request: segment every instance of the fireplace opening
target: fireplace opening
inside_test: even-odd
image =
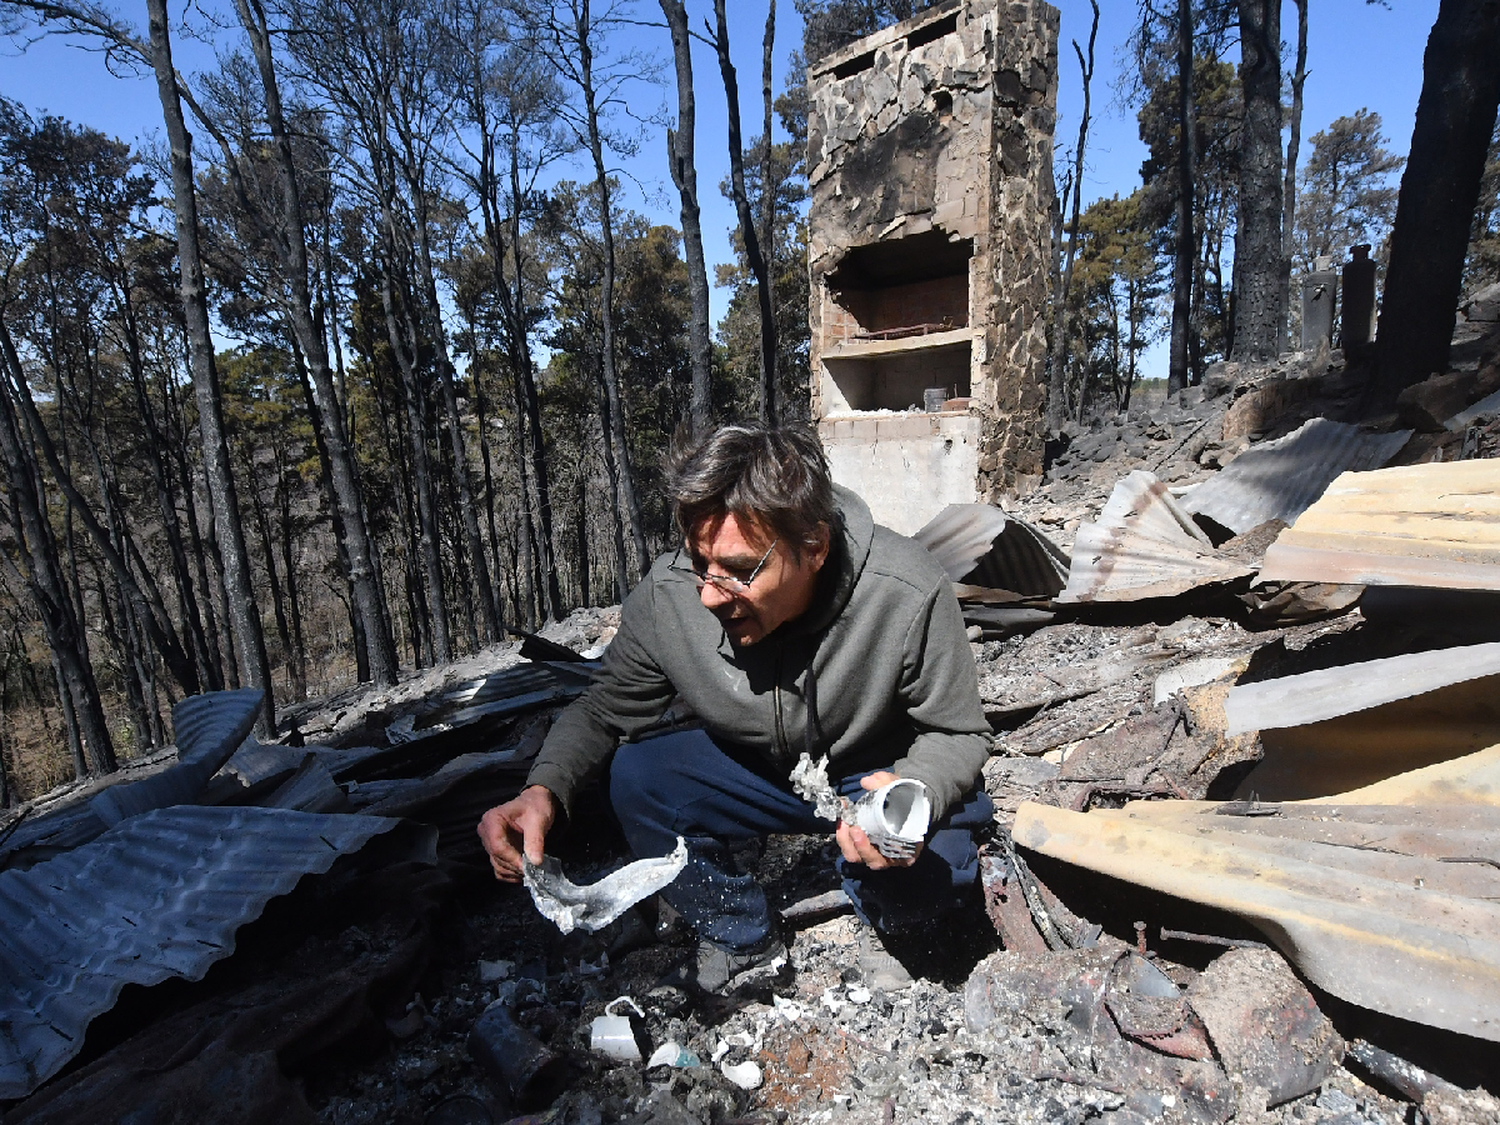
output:
[[[972,240],[952,240],[939,230],[852,248],[827,277],[822,357],[835,389],[834,401],[847,410],[902,410],[934,401],[967,398],[970,389],[969,268],[973,250]]]

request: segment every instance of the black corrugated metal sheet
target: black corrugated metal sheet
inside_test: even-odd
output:
[[[382,817],[310,814],[281,809],[181,806],[133,816],[90,843],[25,871],[0,871],[0,1099],[22,1098],[48,1079],[82,1048],[88,1023],[111,1007],[125,984],[152,985],[173,977],[200,980],[211,965],[234,952],[236,930],[258,917],[270,900],[291,891],[305,875],[326,872],[340,855],[351,853],[399,823]]]
[[[107,825],[115,825],[124,819],[152,809],[195,801],[212,776],[225,764],[248,735],[262,706],[263,692],[256,688],[211,693],[186,698],[173,707],[172,717],[179,764],[144,780],[109,787],[91,800],[91,809]]]

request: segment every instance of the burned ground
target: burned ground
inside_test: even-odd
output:
[[[1451,1122],[1495,1120],[1496,1042],[1396,1016],[1320,988],[1275,927],[1021,846],[1050,815],[1132,816],[1131,807],[1277,815],[1281,806],[1247,790],[1272,732],[1232,730],[1230,692],[1375,660],[1448,653],[1500,637],[1494,601],[1451,591],[1412,605],[1307,582],[1255,588],[1251,577],[1207,581],[1172,596],[1081,602],[960,585],[995,750],[983,778],[1000,811],[985,861],[986,900],[918,945],[893,948],[919,976],[912,988],[888,994],[860,976],[857,925],[838,892],[828,839],[778,836],[741,856],[787,919],[794,976],[772,992],[731,1003],[697,1001],[656,982],[690,947],[688,934],[648,902],[599,933],[560,935],[521,891],[489,877],[473,829],[480,811],[516,791],[551,719],[588,678],[571,653],[596,657],[618,623],[617,610],[583,610],[545,633],[556,647],[504,645],[381,693],[353,692],[285,715],[284,746],[242,747],[199,800],[280,807],[289,816],[384,816],[437,829],[421,839],[356,848],[244,923],[200,979],[124,988],[109,1010],[83,1020],[88,1033],[70,1063],[9,1106],[5,1121],[629,1122],[633,1123],[1099,1121]],[[1145,468],[1164,486],[1153,505],[1317,417],[1358,420],[1359,376],[1325,354],[1215,378],[1181,403],[1152,402],[1065,436],[1042,489],[1007,508],[1069,549],[1126,475]],[[2,874],[45,870],[50,859],[115,838],[90,790],[59,793],[4,829]],[[1404,415],[1358,421],[1362,433],[1413,429],[1393,463],[1493,456],[1500,418],[1493,406],[1435,433],[1407,402]],[[571,879],[588,882],[629,858],[597,792],[556,846]],[[621,995],[640,1007],[634,1028],[644,1061],[622,1062],[590,1049],[590,1025]],[[1255,569],[1288,520],[1230,539],[1221,528],[1176,560],[1232,558]],[[1475,402],[1500,366],[1494,338],[1477,333],[1464,396]],[[1443,873],[1486,902],[1494,855],[1475,850]],[[1444,707],[1475,706],[1469,737],[1490,746],[1484,664],[1469,695],[1436,693]],[[1393,732],[1437,729],[1419,706],[1400,700],[1365,710]],[[1408,863],[1383,844],[1354,850],[1361,863]],[[1438,413],[1452,406],[1450,378],[1426,400]],[[172,766],[165,758],[126,772],[129,780]],[[1333,717],[1307,729],[1338,731]]]

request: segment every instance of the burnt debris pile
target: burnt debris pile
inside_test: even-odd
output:
[[[830,839],[778,836],[739,855],[782,913],[794,975],[773,989],[731,1001],[698,1000],[660,981],[692,947],[672,913],[650,898],[600,929],[562,933],[520,888],[494,883],[474,831],[480,813],[517,792],[555,714],[582,691],[618,620],[616,610],[584,610],[546,632],[374,692],[357,692],[285,713],[279,743],[249,737],[257,697],[234,691],[179,704],[176,753],[129,768],[108,788],[57,793],[0,826],[0,1090],[9,1122],[548,1122],[552,1125],[932,1121],[1459,1123],[1500,1118],[1500,407],[1500,345],[1480,319],[1454,370],[1415,389],[1386,417],[1361,418],[1359,378],[1326,352],[1251,371],[1215,369],[1203,388],[1061,436],[1041,487],[1023,502],[949,507],[918,534],[948,572],[964,610],[995,746],[983,777],[999,813],[983,862],[983,896],[964,917],[872,957],[832,873]],[[600,795],[578,808],[556,854],[559,885],[589,887],[631,860]]]

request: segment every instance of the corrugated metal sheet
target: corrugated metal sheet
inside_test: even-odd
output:
[[[1500,674],[1500,643],[1490,643],[1396,656],[1330,668],[1234,687],[1227,694],[1224,705],[1228,734],[1299,726],[1343,716],[1467,681]]]
[[[1144,470],[1135,470],[1116,484],[1097,522],[1081,526],[1075,540],[1067,586],[1054,601],[1064,603],[1132,601],[1181,594],[1198,587],[1246,576],[1253,570],[1239,562],[1216,555],[1210,541],[1154,475]]]
[[[1413,431],[1405,430],[1384,434],[1366,433],[1357,427],[1316,417],[1284,437],[1252,446],[1218,473],[1183,496],[1182,507],[1190,513],[1203,515],[1238,535],[1272,519],[1279,519],[1288,524],[1309,507],[1342,472],[1368,470],[1383,466],[1405,445]]]
[[[172,708],[173,724],[179,764],[141,781],[112,786],[91,799],[90,808],[108,826],[148,810],[195,801],[211,777],[227,762],[251,731],[264,698],[259,688],[209,693],[186,698]]]
[[[912,537],[935,556],[952,582],[1011,591],[1028,596],[1050,597],[1063,589],[1067,577],[1068,557],[1058,546],[1031,525],[987,504],[949,504]]]
[[[1333,797],[1309,800],[1306,804],[1339,803],[1367,805],[1401,805],[1440,806],[1454,804],[1483,804],[1500,807],[1500,745],[1495,745],[1466,756],[1424,767]]]
[[[1076,813],[1028,802],[1019,806],[1014,829],[1015,841],[1046,855],[1173,896],[1232,912],[1253,921],[1310,981],[1345,1000],[1389,1015],[1500,1042],[1500,867],[1500,808],[1488,805],[1430,807],[1292,803],[1276,806],[1274,815],[1224,815],[1212,802],[1134,802],[1123,809]]]
[[[1500,459],[1414,465],[1341,475],[1270,547],[1259,577],[1264,581],[1304,581],[1489,590],[1500,590]]]
[[[260,743],[253,738],[247,738],[204,788],[198,803],[211,804],[240,804],[250,802],[284,782],[294,774],[312,754],[307,748]]]
[[[444,705],[421,715],[414,726],[417,731],[441,724],[459,726],[485,718],[495,718],[551,703],[568,700],[582,693],[598,664],[558,665],[531,662],[517,665],[453,689],[444,696]]]
[[[326,872],[340,855],[356,851],[399,822],[379,817],[322,815],[252,807],[226,809],[188,806],[147,812],[126,820],[91,843],[25,871],[0,871],[0,1099],[22,1098],[54,1074],[82,1048],[88,1023],[111,1007],[125,984],[152,985],[173,977],[199,980],[213,963],[233,953],[236,930],[258,917],[269,900],[290,891],[304,875]]]

